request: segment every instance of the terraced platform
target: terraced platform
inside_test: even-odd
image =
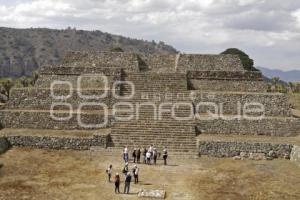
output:
[[[229,55],[207,55],[189,54],[167,55],[140,55],[133,53],[109,52],[71,52],[66,55],[62,64],[53,66],[45,66],[40,69],[40,76],[33,88],[14,88],[11,92],[10,101],[0,109],[0,124],[4,129],[0,132],[0,136],[8,138],[12,145],[29,146],[40,148],[100,149],[107,148],[112,151],[120,151],[125,145],[130,148],[139,147],[146,147],[152,144],[161,149],[166,145],[171,153],[186,155],[198,155],[199,151],[208,155],[223,156],[234,155],[249,148],[253,151],[263,150],[265,152],[282,147],[272,141],[288,141],[283,146],[283,151],[277,151],[279,156],[283,157],[290,149],[293,140],[299,135],[300,125],[299,113],[292,111],[286,95],[277,93],[267,93],[267,87],[260,72],[245,71],[241,62],[237,56]],[[215,110],[216,118],[212,119],[208,115]],[[124,121],[129,115],[133,118]],[[157,117],[162,110],[161,118]],[[119,108],[122,112],[114,112]],[[255,121],[250,117],[256,117]],[[225,140],[219,142],[219,138]]]

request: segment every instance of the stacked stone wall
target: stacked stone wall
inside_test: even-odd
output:
[[[248,104],[255,104],[260,103],[263,107],[265,116],[282,116],[289,117],[292,115],[289,102],[288,104],[288,98],[285,94],[273,93],[274,94],[268,93],[241,93],[219,92],[205,92],[195,91],[193,93],[194,101],[193,101],[195,105],[205,102],[213,103],[218,106],[219,113],[221,109],[221,106],[223,110],[223,114],[237,114],[239,110],[243,110],[243,107]],[[214,112],[214,108],[211,106],[201,106],[199,111],[204,112],[210,110]],[[239,107],[240,104],[240,109]]]
[[[172,55],[165,55],[155,54],[147,55],[143,54],[145,55],[140,55],[140,57],[145,65],[147,70],[151,70],[155,72],[175,72],[175,63],[176,55],[170,54]]]
[[[66,54],[63,60],[64,65],[65,64],[70,64],[70,66],[76,66],[77,62],[82,64],[86,64],[85,65],[80,67],[86,67],[89,65],[93,66],[94,65],[98,66],[99,67],[111,67],[109,68],[115,67],[122,68],[130,70],[138,70],[139,64],[138,55],[133,53],[119,52],[103,52],[91,51],[89,52],[70,52]]]
[[[6,128],[18,128],[39,129],[70,130],[82,130],[99,129],[99,127],[94,126],[89,128],[85,125],[99,125],[104,124],[106,125],[100,128],[106,128],[111,126],[112,120],[112,116],[108,115],[107,119],[107,123],[103,123],[105,122],[104,114],[96,112],[92,113],[75,113],[77,112],[70,113],[66,111],[62,113],[58,112],[59,113],[54,113],[55,118],[56,117],[66,118],[71,115],[71,118],[67,120],[63,120],[53,119],[50,114],[49,110],[43,112],[41,111],[36,112],[36,111],[32,112],[28,111],[7,111],[0,111],[0,120],[2,125]],[[78,120],[79,114],[83,125],[80,124]]]
[[[87,137],[82,137],[60,136],[25,136],[18,135],[14,136],[7,136],[5,137],[8,142],[9,142],[11,146],[28,147],[46,149],[64,149],[83,150],[87,150],[91,148],[89,147],[96,146],[106,148],[108,140],[108,135],[99,135]]]
[[[266,156],[272,152],[272,157],[285,158],[287,158],[290,154],[293,148],[293,145],[287,144],[269,143],[247,142],[214,141],[199,141],[199,151],[200,155],[205,155],[215,157],[229,157],[240,156],[242,152],[245,157],[249,157],[250,154],[255,153],[262,153]]]
[[[71,104],[73,109],[77,109],[81,103],[102,103],[106,105],[110,109],[114,103],[115,103],[116,99],[112,97],[112,90],[108,90],[106,96],[102,98],[98,99],[89,99],[79,96],[78,91],[76,90],[66,90],[68,89],[53,90],[53,97],[50,89],[38,88],[24,88],[20,89],[16,88],[11,91],[10,99],[4,108],[9,109],[37,109],[50,110],[52,104],[57,104],[64,103]],[[106,93],[104,90],[82,90],[80,94],[87,96],[100,96]],[[90,110],[95,109],[95,110],[99,109],[99,106],[89,106],[84,109]],[[68,99],[56,99],[56,97],[61,96],[66,96],[71,95]],[[57,106],[53,109],[58,109],[62,110],[67,108],[64,106]],[[118,91],[115,92],[119,95]]]
[[[191,71],[240,71],[244,71],[244,69],[240,60],[238,56],[234,55],[211,55],[191,54],[180,54],[177,64],[177,70],[182,72]]]
[[[216,80],[225,80],[250,81],[263,81],[263,77],[261,73],[261,72],[241,71],[188,71],[187,74],[187,78],[190,79],[194,79],[199,80],[206,79],[211,80],[209,79]]]
[[[194,80],[189,80],[189,88],[194,90],[209,91],[226,91],[241,92],[239,91],[248,92],[267,92],[268,87],[266,83],[262,81],[246,81],[226,80],[198,80],[192,79]]]
[[[209,134],[242,135],[255,135],[278,136],[295,136],[299,135],[300,125],[300,119],[296,118],[270,118],[266,117],[260,120],[238,119],[228,120],[230,119],[220,119],[205,120],[205,118],[196,121],[198,132],[204,134]]]

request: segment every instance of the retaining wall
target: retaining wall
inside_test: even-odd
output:
[[[82,150],[86,150],[90,149],[90,147],[94,146],[98,146],[106,148],[107,147],[108,139],[108,135],[94,135],[96,136],[86,137],[78,137],[62,136],[58,137],[54,136],[7,136],[6,138],[10,145],[14,146],[25,147],[29,147],[45,149],[65,149]]]
[[[240,60],[238,56],[234,55],[212,55],[190,54],[180,54],[177,65],[177,70],[182,72],[191,71],[218,71],[216,70],[225,71],[245,71]]]
[[[268,87],[266,83],[262,81],[246,81],[226,80],[199,80],[191,79],[193,80],[189,80],[189,88],[196,90],[207,91],[230,91],[237,92],[241,91],[246,92],[267,92]]]
[[[268,154],[272,154],[272,157],[285,158],[289,157],[293,147],[293,145],[288,144],[266,143],[241,142],[219,141],[199,141],[199,151],[200,155],[204,155],[216,157],[232,157],[241,155],[241,152],[245,157],[249,157],[251,153],[262,153],[268,156]]]
[[[260,120],[251,120],[245,119],[237,120],[239,119],[229,120],[220,119],[204,120],[197,120],[196,125],[199,132],[205,134],[222,134],[245,135],[256,135],[279,136],[296,136],[300,134],[299,129],[300,131],[300,119],[296,118],[270,118],[266,117]]]
[[[71,114],[72,114],[70,119],[62,120],[56,120],[52,119],[50,115],[50,111],[46,111],[42,112],[18,111],[0,111],[0,121],[2,125],[6,128],[20,128],[39,129],[70,130],[77,130],[75,129],[82,130],[99,129],[99,127],[87,127],[80,125],[77,118],[79,114],[75,112]],[[104,124],[104,115],[100,113],[81,113],[80,118],[84,125]],[[55,117],[67,118],[70,114],[68,112],[59,113],[59,112],[54,114]],[[110,114],[107,120],[107,124],[101,128],[110,127],[112,122],[112,118]]]
[[[289,102],[288,104],[288,98],[285,94],[273,93],[241,93],[219,92],[206,92],[195,91],[193,94],[194,100],[192,101],[196,104],[203,102],[209,102],[214,103],[218,105],[219,111],[223,108],[223,114],[237,114],[239,110],[243,110],[244,105],[247,103],[261,103],[264,107],[264,112],[266,116],[282,116],[289,117],[292,115]],[[213,106],[201,106],[199,110],[201,112],[205,112],[208,110],[215,112]],[[242,108],[238,109],[238,105],[240,103],[241,107]]]

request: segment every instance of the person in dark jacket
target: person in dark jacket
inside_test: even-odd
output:
[[[129,194],[130,186],[131,179],[131,175],[130,172],[128,172],[125,179],[125,183],[124,192],[125,194]]]
[[[158,153],[156,148],[154,148],[153,152],[153,156],[154,164],[156,165]]]
[[[133,160],[134,164],[136,161],[137,153],[136,155],[137,151],[135,147],[132,153]]]
[[[128,165],[128,163],[125,163],[125,165],[123,169],[123,171],[122,171],[125,176],[125,178],[129,170]]]
[[[139,169],[137,165],[135,165],[133,169],[134,181],[134,182],[136,185],[139,181]]]
[[[140,148],[138,148],[136,153],[137,159],[137,163],[141,163],[140,162],[141,151]]]
[[[116,173],[115,178],[115,193],[118,193],[116,192],[120,193],[119,189],[120,185],[120,177],[118,173]]]

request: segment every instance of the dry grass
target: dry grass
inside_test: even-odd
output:
[[[121,172],[122,164],[120,157],[111,157],[97,154],[90,160],[88,152],[70,151],[58,151],[42,150],[23,148],[15,148],[0,157],[5,166],[0,170],[0,199],[99,199],[103,200],[126,199],[138,199],[136,194],[140,188],[163,189],[167,191],[167,199],[172,200],[194,200],[227,199],[234,200],[247,199],[251,200],[270,199],[274,200],[279,199],[286,199],[291,200],[300,198],[300,172],[299,167],[295,164],[286,160],[264,161],[234,161],[230,159],[222,159],[206,158],[186,160],[170,160],[170,166],[165,166],[161,165],[155,166],[150,166],[140,165],[141,171],[141,183],[137,185],[132,184],[131,195],[118,194],[114,194],[113,189],[113,184],[107,182],[106,177],[105,170],[109,164],[113,164],[114,172]],[[123,183],[120,188],[123,189]],[[120,177],[124,180],[124,176]]]

